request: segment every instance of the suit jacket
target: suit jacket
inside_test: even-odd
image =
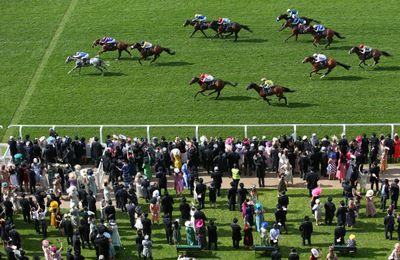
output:
[[[301,233],[302,237],[306,238],[310,238],[313,231],[313,226],[311,221],[305,221],[300,225],[299,229]]]
[[[237,223],[233,223],[231,224],[232,234],[232,239],[235,240],[240,240],[242,239],[241,234],[241,228]]]

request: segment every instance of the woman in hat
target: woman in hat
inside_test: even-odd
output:
[[[347,242],[347,246],[351,248],[357,247],[356,246],[356,239],[355,241],[356,236],[354,234],[350,234],[349,237],[349,238]]]
[[[335,247],[331,246],[330,245],[328,253],[326,257],[326,260],[338,260],[338,258],[335,252],[334,253],[334,248]]]
[[[54,227],[57,227],[56,215],[58,210],[59,206],[57,201],[51,201],[50,204],[50,210],[51,214],[50,219],[50,225]]]
[[[268,222],[262,222],[260,231],[261,245],[267,245],[268,232],[267,227],[268,229]]]
[[[385,174],[387,172],[388,166],[388,161],[387,163],[388,157],[388,153],[390,149],[389,147],[385,146],[384,147],[382,151],[380,163],[380,168],[382,173]]]
[[[354,200],[350,200],[349,202],[348,209],[346,213],[346,223],[347,227],[351,228],[355,225],[356,219],[356,210]]]
[[[206,229],[204,224],[204,220],[202,219],[196,219],[195,222],[195,228],[197,244],[201,246],[201,248],[205,248],[206,246]]]
[[[152,259],[152,241],[150,240],[148,235],[145,235],[144,238],[143,242],[142,240],[143,249],[142,254],[145,260],[148,259]]]
[[[256,216],[256,228],[257,232],[261,232],[261,228],[262,224],[264,221],[264,216],[265,210],[264,212],[263,207],[261,203],[256,203],[255,206],[255,210],[254,212]]]
[[[173,231],[172,233],[173,235],[173,243],[176,245],[180,244],[181,240],[181,227],[179,223],[179,219],[176,219],[173,223],[172,227]]]
[[[316,223],[317,226],[321,224],[322,220],[322,208],[320,204],[320,200],[318,199],[315,200],[315,204],[312,208],[312,212],[313,211]]]
[[[308,258],[311,260],[316,260],[321,258],[321,253],[318,249],[312,248],[311,251],[311,256]]]
[[[368,190],[366,194],[366,216],[369,217],[374,217],[376,214],[376,209],[374,203],[374,194],[373,190]]]
[[[149,207],[151,214],[152,219],[151,219],[153,224],[157,223],[158,225],[160,218],[160,199],[158,198],[153,197],[149,206]]]
[[[182,172],[177,168],[175,168],[174,171],[174,185],[175,191],[177,196],[181,196],[183,192],[184,188],[184,184]]]
[[[394,162],[398,163],[400,158],[400,139],[398,134],[396,133],[394,136],[394,152],[393,159],[394,157]]]
[[[253,231],[251,226],[247,221],[244,225],[243,230],[244,234],[244,238],[243,243],[245,247],[246,248],[248,249],[252,247],[253,245],[253,236],[252,231]]]
[[[196,244],[195,236],[195,232],[191,224],[191,221],[187,220],[188,221],[185,221],[186,240],[187,245],[191,245],[191,246]]]
[[[346,173],[349,165],[347,155],[344,153],[340,152],[339,155],[338,167],[337,168],[336,178],[339,179],[340,183],[345,179]]]

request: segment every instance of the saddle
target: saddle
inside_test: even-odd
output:
[[[144,51],[146,56],[151,56],[153,53],[154,46],[153,46],[149,48],[145,48]]]
[[[272,94],[273,91],[272,86],[264,86],[262,90],[266,95],[268,95]]]
[[[322,69],[326,67],[328,62],[328,60],[323,61],[319,62],[319,67]]]
[[[216,80],[215,79],[209,82],[204,82],[205,86],[206,91],[207,90],[211,90],[211,87],[215,84]]]

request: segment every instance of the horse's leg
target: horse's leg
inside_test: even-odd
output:
[[[267,100],[267,102],[270,106],[271,104],[269,100],[265,95],[263,98],[266,102]]]
[[[217,92],[219,90],[215,90],[211,92],[207,95],[209,96]]]
[[[203,95],[204,95],[203,91],[204,93],[206,89],[202,89],[200,90],[194,95],[194,99],[196,99],[197,95],[201,93]]]
[[[102,75],[104,75],[104,71],[98,66],[96,66],[94,67],[100,71]]]
[[[202,29],[200,29],[201,32],[207,39],[208,37]]]
[[[159,53],[158,55],[154,55],[154,57],[150,63],[150,64],[154,62],[159,56]]]
[[[292,37],[296,34],[292,33],[288,38],[283,41],[286,42]],[[297,38],[297,36],[295,37]],[[297,40],[298,39],[296,39],[296,40]]]
[[[312,73],[318,74],[318,69],[314,69],[314,70],[310,72],[309,77],[311,78],[312,77]]]
[[[238,38],[238,34],[239,33],[235,32],[235,40],[234,41],[236,42]]]
[[[217,90],[217,95],[215,99],[216,100],[219,98],[221,90],[219,90],[218,92]]]
[[[285,100],[285,104],[288,105],[287,98],[284,96],[281,97]]]
[[[130,51],[126,49],[123,51],[127,52],[130,56],[132,56],[130,52],[128,52]]]
[[[330,46],[333,41],[333,38],[329,37],[326,38],[328,43],[327,44],[325,47],[326,50],[329,46]]]
[[[196,29],[191,33],[190,38],[194,37],[193,36],[197,31],[197,29]]]
[[[374,59],[374,62],[372,66],[375,67],[379,62],[379,57],[374,58],[376,57],[372,58]]]
[[[118,55],[119,53],[117,60],[119,60],[121,56],[121,52],[123,51],[119,50],[118,51]]]
[[[326,72],[320,77],[321,79],[328,75],[332,70],[331,68],[328,68],[327,72]]]
[[[316,43],[318,42],[316,38],[314,38],[313,43],[314,46],[317,47]]]
[[[141,66],[142,64],[141,59],[143,59],[143,56],[142,56],[140,57],[139,57],[138,61],[140,64]]]

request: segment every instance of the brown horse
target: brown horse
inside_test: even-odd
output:
[[[209,96],[214,93],[218,93],[215,99],[216,101],[220,95],[220,93],[225,86],[227,85],[234,86],[234,87],[237,86],[237,83],[233,83],[226,81],[225,81],[218,79],[214,80],[214,81],[211,85],[207,87],[207,84],[200,81],[201,80],[197,77],[193,77],[189,83],[189,85],[191,85],[195,83],[198,83],[201,88],[194,96],[195,99],[199,93],[205,96],[204,92],[208,90],[215,90],[208,94]]]
[[[326,28],[324,32],[321,34],[317,33],[314,29],[314,28],[310,26],[304,31],[306,32],[310,32],[313,36],[313,44],[316,48],[317,47],[317,43],[320,44],[321,39],[325,38],[327,41],[325,48],[328,48],[331,44],[333,41],[333,37],[336,36],[340,39],[345,39],[345,37],[343,37],[337,32],[331,29]]]
[[[307,62],[311,63],[313,67],[313,71],[311,71],[309,75],[311,78],[312,74],[312,73],[319,74],[318,72],[323,69],[329,69],[320,77],[321,79],[328,75],[334,68],[338,65],[348,70],[352,67],[344,64],[334,60],[335,59],[329,58],[324,64],[318,63],[320,62],[315,62],[315,58],[311,56],[308,56],[303,59],[302,63],[307,63]]]
[[[184,23],[183,26],[185,27],[189,25],[193,26],[194,28],[194,30],[190,36],[191,37],[198,31],[200,31],[207,39],[207,35],[204,32],[204,30],[208,29],[208,25],[207,22],[200,22],[187,19]]]
[[[141,65],[142,65],[141,60],[145,60],[148,58],[146,57],[154,56],[150,63],[153,63],[160,55],[163,51],[167,52],[168,54],[173,55],[176,53],[168,48],[161,47],[160,45],[156,45],[147,50],[143,48],[142,47],[140,43],[136,43],[131,46],[131,49],[137,49],[139,52],[141,56],[138,60]]]
[[[290,36],[283,41],[286,42],[292,37],[295,36],[295,40],[297,41],[298,39],[298,35],[300,34],[304,34],[308,33],[307,30],[309,26],[307,25],[300,24],[295,26],[291,26],[291,22],[292,21],[288,20],[284,23],[284,27],[283,27],[278,31],[281,31],[286,28],[289,27],[291,27],[291,30],[292,32]]]
[[[278,98],[279,103],[281,99],[284,99],[285,100],[285,104],[288,105],[287,99],[284,95],[284,92],[295,92],[295,91],[285,87],[277,85],[272,86],[268,92],[265,91],[263,87],[255,83],[251,83],[247,86],[247,90],[254,89],[259,95],[263,100],[267,101],[268,104],[271,105],[270,100],[266,97],[269,96],[276,95]]]
[[[360,61],[359,64],[359,65],[361,68],[365,68],[361,66],[361,64],[368,65],[364,62],[367,60],[372,58],[374,61],[375,62],[371,65],[374,66],[379,63],[379,60],[382,55],[386,57],[390,57],[392,55],[387,52],[378,50],[379,49],[374,49],[366,55],[362,54],[360,48],[356,46],[354,46],[349,50],[349,54],[356,53]]]
[[[128,49],[128,48],[130,45],[130,44],[123,42],[118,42],[112,46],[108,44],[102,43],[101,39],[98,39],[93,42],[92,47],[93,48],[96,46],[100,45],[102,46],[101,51],[98,52],[98,56],[99,55],[105,52],[118,50],[118,52],[119,54],[117,59],[120,59],[122,51],[124,51],[128,53],[131,57],[131,54]]]
[[[212,29],[217,32],[216,36],[219,37],[223,38],[225,36],[230,36],[235,33],[235,37],[234,41],[237,41],[239,32],[242,28],[250,32],[252,32],[252,31],[248,26],[234,22],[233,22],[227,27],[222,30],[219,30],[220,25],[217,20],[216,22],[215,20],[209,23],[208,22],[208,27]],[[223,34],[225,33],[226,35]]]

